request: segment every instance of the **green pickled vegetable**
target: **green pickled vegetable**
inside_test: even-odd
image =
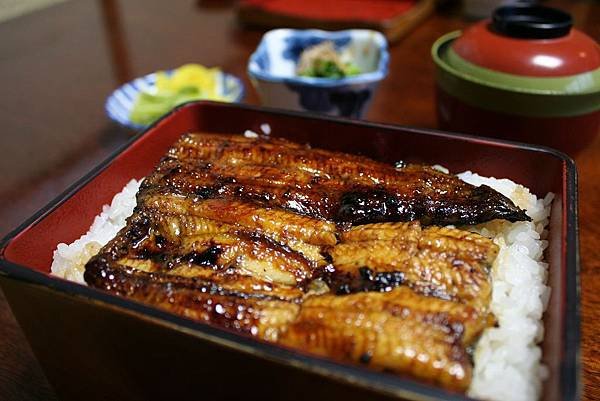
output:
[[[337,79],[360,74],[361,72],[357,65],[351,62],[343,60],[343,58],[335,48],[333,42],[327,41],[308,48],[304,50],[300,56],[297,68],[297,74],[300,76],[323,78]]]
[[[337,79],[360,74],[360,70],[356,65],[349,63],[341,65],[333,61],[327,60],[315,60],[312,67],[303,71],[298,75],[311,77],[330,78]]]

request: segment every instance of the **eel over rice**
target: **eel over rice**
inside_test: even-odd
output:
[[[526,214],[505,197],[487,186],[475,187],[427,166],[411,165],[399,168],[360,156],[317,149],[283,140],[211,134],[188,134],[181,137],[143,183],[137,195],[137,205],[125,228],[87,263],[84,278],[89,285],[167,310],[193,320],[223,327],[284,346],[388,372],[405,374],[455,390],[464,391],[470,383],[473,368],[468,351],[483,330],[496,322],[489,311],[491,292],[490,269],[499,249],[487,238],[446,225],[476,224],[494,219],[527,220]]]

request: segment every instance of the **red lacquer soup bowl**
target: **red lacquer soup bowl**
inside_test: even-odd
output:
[[[313,356],[304,352],[261,342],[243,335],[194,321],[92,288],[63,280],[49,274],[54,249],[61,242],[70,243],[86,232],[96,215],[129,180],[147,176],[179,135],[192,131],[240,134],[249,129],[259,133],[262,124],[269,124],[273,135],[322,148],[366,155],[385,162],[405,161],[444,165],[454,172],[472,170],[487,176],[506,177],[527,186],[540,197],[549,192],[555,193],[550,220],[549,243],[546,256],[549,266],[549,284],[553,289],[544,321],[546,335],[543,344],[543,361],[549,368],[549,379],[544,382],[544,400],[578,400],[580,386],[577,209],[576,171],[573,162],[562,153],[539,147],[434,131],[312,116],[245,106],[203,102],[185,105],[165,117],[79,181],[62,195],[6,237],[0,245],[0,283],[15,315],[54,389],[63,400],[341,400],[469,400],[465,395],[449,392],[424,382]]]
[[[437,112],[440,126],[445,129],[546,145],[574,154],[589,144],[600,131],[600,46],[589,37],[572,27],[571,17],[562,11],[540,6],[509,6],[496,9],[493,19],[480,22],[462,32],[453,32],[443,36],[433,44],[432,54],[436,67]]]

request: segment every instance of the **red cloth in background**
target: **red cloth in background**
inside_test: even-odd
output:
[[[378,21],[387,20],[402,14],[410,9],[415,4],[416,0],[244,0],[242,5],[256,7],[272,13],[309,19],[347,21],[365,20],[366,21]]]

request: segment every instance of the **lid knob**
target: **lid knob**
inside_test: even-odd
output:
[[[505,6],[496,9],[493,14],[493,27],[497,32],[511,37],[527,39],[548,39],[561,37],[568,34],[573,24],[571,16],[569,14],[557,9],[543,6],[519,5]]]

